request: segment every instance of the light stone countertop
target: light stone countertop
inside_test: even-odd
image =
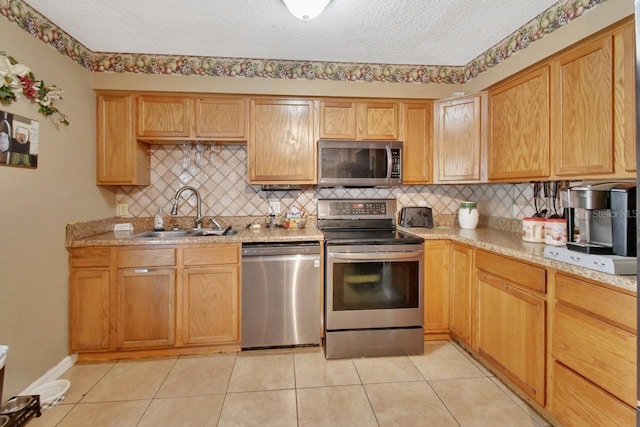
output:
[[[506,231],[490,228],[479,228],[472,230],[461,229],[457,227],[436,227],[432,229],[422,228],[406,228],[398,227],[401,231],[429,240],[436,240],[447,239],[508,256],[558,270],[601,282],[614,287],[637,292],[637,276],[621,275],[613,275],[546,258],[542,255],[546,244],[540,243],[531,243],[523,241],[520,233]]]
[[[207,244],[218,243],[276,242],[315,241],[324,241],[324,235],[314,226],[308,226],[303,229],[286,229],[279,227],[272,229],[264,227],[257,230],[244,228],[237,234],[232,236],[204,236],[172,238],[136,238],[132,236],[143,232],[139,230],[131,232],[120,232],[116,235],[114,231],[74,239],[67,244],[69,248],[96,246],[127,246],[150,245],[191,244]]]
[[[186,244],[208,244],[228,242],[242,243],[251,242],[275,242],[324,241],[324,235],[317,228],[314,221],[310,221],[304,229],[296,230],[277,227],[273,229],[264,226],[257,230],[246,228],[245,225],[251,222],[244,218],[233,218],[225,223],[241,229],[239,233],[233,236],[205,236],[178,238],[152,239],[144,238],[132,238],[132,236],[150,228],[152,219],[135,220],[136,231],[116,234],[112,231],[104,232],[113,228],[114,221],[110,219],[78,224],[67,225],[67,248],[106,246],[126,246]],[[632,292],[637,293],[637,276],[612,275],[545,258],[543,254],[545,245],[541,243],[531,243],[523,241],[520,233],[500,230],[495,228],[479,228],[472,230],[461,229],[456,226],[443,226],[430,229],[424,228],[397,228],[402,231],[429,240],[449,240],[459,242],[473,247],[487,250],[546,267],[573,274]]]

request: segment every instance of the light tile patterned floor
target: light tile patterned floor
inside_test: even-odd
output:
[[[257,351],[215,355],[75,365],[63,377],[71,381],[72,385],[63,403],[43,413],[42,417],[31,421],[29,427],[58,426],[104,427],[153,426],[342,426],[356,427],[377,426],[500,426],[537,427],[550,425],[519,399],[488,371],[455,344],[445,341],[425,343],[425,355],[402,357],[364,358],[326,361],[320,348],[309,348]]]

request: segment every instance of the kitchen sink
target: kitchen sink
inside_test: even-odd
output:
[[[152,230],[143,232],[132,236],[134,238],[162,239],[171,238],[201,237],[210,236],[233,236],[239,233],[240,230],[229,227],[221,230],[211,229],[191,229],[169,230],[160,231]]]

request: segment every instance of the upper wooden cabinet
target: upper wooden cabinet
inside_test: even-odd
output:
[[[402,114],[404,123],[403,142],[403,183],[408,185],[430,183],[432,179],[433,123],[433,103],[404,103],[402,109]]]
[[[248,158],[249,182],[253,184],[314,184],[318,181],[316,177],[317,161],[314,110],[313,101],[301,99],[269,98],[251,99],[250,106],[250,133],[248,141]]]
[[[545,65],[490,89],[489,93],[490,111],[490,135],[488,153],[488,178],[492,181],[504,181],[542,179],[548,179],[550,171],[550,96],[549,65]]]
[[[436,101],[434,105],[435,124],[434,129],[435,136],[434,165],[434,182],[441,183],[486,182],[486,151],[488,131],[488,101],[487,92],[472,95]]]
[[[246,140],[247,135],[248,123],[247,100],[243,98],[225,97],[200,97],[195,99],[195,138],[210,138],[218,140],[224,140],[228,139],[239,140]]]
[[[400,104],[393,102],[373,101],[363,100],[359,101],[353,100],[320,100],[319,105],[320,126],[319,135],[320,139],[374,140],[399,140],[399,120]]]
[[[137,100],[137,138],[160,143],[164,140],[174,143],[178,139],[187,140],[245,141],[247,125],[247,99],[242,97],[205,95],[197,96],[175,95],[177,96],[140,95]]]
[[[186,139],[191,135],[191,103],[189,98],[178,96],[173,97],[165,96],[145,96],[138,97],[137,102],[138,121],[137,126],[137,136],[141,138],[150,137],[169,137]]]
[[[135,97],[131,95],[114,94],[106,92],[97,94],[97,155],[96,180],[97,184],[110,185],[150,185],[150,158],[147,144],[136,140],[134,130],[135,122],[134,101]]]
[[[559,180],[574,177],[613,178],[635,177],[635,146],[629,142],[635,140],[635,130],[633,126],[635,114],[634,101],[633,36],[630,24],[617,30],[605,34],[562,55],[552,63],[553,100],[551,113],[552,119],[553,173]]]

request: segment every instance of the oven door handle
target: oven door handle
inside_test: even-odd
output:
[[[348,260],[362,260],[366,261],[377,260],[402,260],[421,259],[421,252],[419,253],[413,252],[409,253],[397,252],[399,253],[389,252],[372,252],[370,253],[328,253],[329,257],[333,259]]]

